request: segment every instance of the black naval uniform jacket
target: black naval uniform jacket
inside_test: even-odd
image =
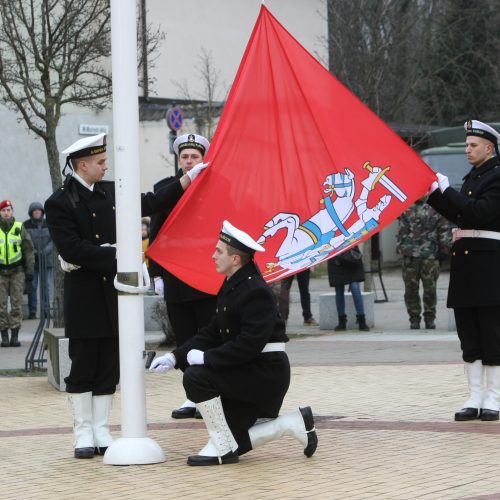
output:
[[[217,296],[217,311],[209,325],[174,351],[176,366],[184,371],[188,368],[187,353],[192,349],[204,350],[204,361],[206,369],[212,370],[220,380],[220,388],[229,383],[237,389],[242,401],[255,405],[260,411],[262,417],[277,417],[290,383],[290,367],[287,355],[284,351],[265,353],[261,352],[266,344],[272,342],[285,342],[289,340],[285,332],[285,323],[278,315],[275,297],[252,260],[224,282]]]
[[[461,238],[454,242],[451,251],[450,278],[447,306],[451,308],[489,307],[500,305],[500,240],[481,238]],[[464,182],[459,192],[450,187],[443,192],[436,190],[429,196],[428,203],[438,212],[462,229],[473,229],[500,232],[500,160],[494,156],[478,168],[473,168],[464,178]]]
[[[155,262],[150,259],[150,272],[151,276],[161,276],[164,282],[164,288],[165,300],[168,302],[180,303],[214,298],[216,297],[196,289],[188,285]],[[150,231],[150,246],[173,209],[173,206],[154,214],[151,218]],[[165,178],[156,183],[153,188],[155,193],[173,183],[183,175],[180,169],[176,176]]]
[[[51,195],[45,203],[45,214],[50,233],[58,252],[66,262],[80,266],[80,269],[64,273],[64,309],[66,337],[82,339],[89,338],[117,337],[118,333],[118,295],[113,283],[117,270],[115,247],[102,247],[102,244],[116,244],[115,195],[115,182],[103,181],[94,184],[93,192],[71,177],[62,187]],[[166,207],[173,206],[183,194],[183,188],[179,181],[157,194],[149,193],[141,195],[141,209],[144,216]]]

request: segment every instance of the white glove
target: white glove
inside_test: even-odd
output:
[[[176,359],[173,353],[168,353],[156,358],[152,362],[149,371],[160,373],[163,373],[175,368]]]
[[[433,181],[431,185],[429,190],[429,194],[433,193],[433,192],[439,188],[439,185],[437,181]]]
[[[58,258],[60,262],[61,267],[64,272],[70,272],[79,269],[81,266],[69,263],[63,260],[61,256],[59,254]]]
[[[210,162],[206,163],[200,163],[196,164],[193,168],[186,173],[190,179],[192,183],[197,176],[198,176],[201,171],[208,167],[209,163]]]
[[[437,172],[437,176],[439,188],[440,189],[442,193],[449,187],[449,181],[448,177],[442,174],[438,173]]]
[[[192,349],[188,352],[187,356],[187,360],[190,366],[191,365],[204,365],[204,352],[196,349]]]
[[[157,276],[158,277],[154,277],[154,288],[155,294],[160,296],[164,296],[164,283],[162,278]]]

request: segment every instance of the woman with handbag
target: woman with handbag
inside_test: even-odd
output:
[[[350,285],[350,290],[352,294],[356,312],[358,326],[360,331],[369,331],[369,327],[366,323],[363,300],[359,283],[365,280],[365,274],[362,259],[362,255],[358,247],[353,247],[328,261],[328,274],[330,286],[335,287],[337,312],[339,317],[339,324],[333,329],[336,331],[345,331],[347,328],[347,316],[345,312],[345,298],[344,291],[345,285]]]

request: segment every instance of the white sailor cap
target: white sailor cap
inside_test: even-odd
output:
[[[233,247],[253,255],[256,251],[263,252],[266,250],[246,233],[233,226],[229,221],[225,220],[223,223],[222,230],[219,237],[221,241]]]
[[[490,126],[480,121],[476,120],[468,120],[464,125],[466,132],[466,136],[476,136],[481,137],[490,141],[494,144],[500,144],[500,133]]]
[[[97,154],[102,153],[106,151],[106,136],[105,132],[100,134],[83,138],[77,141],[60,153],[66,155],[71,159],[76,158],[80,158]]]
[[[178,153],[184,149],[198,149],[204,155],[206,154],[210,146],[210,142],[204,137],[200,135],[196,134],[185,134],[177,137],[173,144],[173,149],[176,155],[180,155]]]

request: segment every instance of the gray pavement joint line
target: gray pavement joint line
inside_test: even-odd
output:
[[[469,481],[458,483],[454,485],[444,488],[427,492],[425,495],[430,495],[437,494],[445,492],[450,492],[451,490],[455,490],[459,488],[463,488],[465,486],[469,486],[480,483],[479,484],[483,483],[484,478],[480,478]],[[483,500],[489,499],[494,500],[494,499],[498,500],[499,497],[497,492],[497,494],[493,494],[485,496],[475,497],[470,497],[467,499],[460,499],[463,500],[474,500],[485,499]]]
[[[491,435],[500,434],[500,426],[494,423],[470,422],[459,423],[453,422],[426,422],[404,421],[368,421],[340,420],[336,417],[330,416],[333,420],[329,420],[317,414],[316,429],[339,430],[395,431],[429,432],[446,433],[465,433]],[[6,431],[0,431],[0,438],[54,434],[69,434],[73,432],[72,427],[46,427],[44,428],[31,428]],[[148,424],[148,430],[205,429],[203,422],[181,423],[154,423]],[[111,425],[111,431],[120,432],[120,425]]]
[[[499,497],[500,499],[500,493],[494,493],[490,494],[471,497],[463,497],[457,500],[498,500]],[[479,482],[481,481],[480,479]]]

